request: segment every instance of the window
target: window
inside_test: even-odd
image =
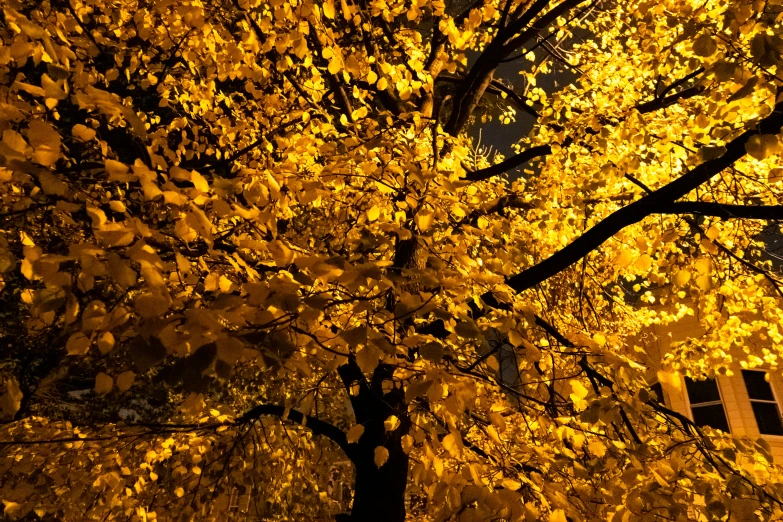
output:
[[[783,427],[780,414],[771,385],[765,380],[765,371],[746,370],[742,370],[742,374],[756,420],[759,428],[760,434],[765,435],[783,435]]]
[[[730,431],[726,414],[722,402],[718,385],[715,379],[710,379],[695,381],[686,376],[686,388],[691,408],[693,420],[696,425],[701,427],[708,426],[728,433]]]
[[[238,488],[234,487],[231,491],[229,499],[229,503],[228,510],[231,511],[237,511],[239,508],[239,493]]]

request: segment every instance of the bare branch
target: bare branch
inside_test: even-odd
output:
[[[710,202],[675,202],[664,205],[654,213],[661,214],[697,214],[706,216],[717,217],[724,219],[749,219],[772,220],[783,220],[783,205],[772,205],[766,206],[758,205],[747,205],[725,204]]]
[[[347,439],[345,434],[342,430],[327,422],[312,416],[304,414],[296,410],[286,408],[280,405],[264,404],[256,406],[244,414],[236,420],[236,424],[242,424],[254,422],[261,416],[273,416],[281,418],[285,418],[308,428],[313,434],[323,436],[333,441],[348,455],[349,449]]]
[[[528,149],[499,163],[486,168],[475,171],[471,171],[464,177],[468,181],[479,181],[488,179],[494,176],[502,174],[517,168],[534,159],[551,154],[551,146],[547,145],[539,145]]]

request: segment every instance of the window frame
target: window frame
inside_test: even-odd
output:
[[[732,434],[734,430],[731,419],[726,408],[720,382],[717,376],[711,380],[715,380],[716,387],[719,397],[719,401],[712,401],[697,403],[695,407],[720,405],[722,407],[723,411],[729,431],[728,434]],[[690,420],[695,423],[693,412],[694,405],[691,401],[690,394],[687,387],[687,376],[682,376],[682,388],[687,406]],[[715,428],[709,427],[712,429],[717,429]]]
[[[781,424],[783,426],[783,409],[782,411],[778,393],[776,392],[772,374],[767,369],[761,368],[754,368],[752,369],[742,369],[740,372],[740,376],[747,396],[753,412],[753,417],[760,436],[765,438],[772,437],[783,439],[783,435],[769,434],[763,434],[756,418],[755,412],[752,408],[752,403],[757,402],[767,404],[774,403],[776,407]],[[770,375],[770,380],[768,381],[774,401],[759,399],[752,399],[742,374],[743,371],[750,371],[762,373]]]

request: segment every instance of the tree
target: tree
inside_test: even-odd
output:
[[[235,489],[278,507],[277,518],[314,518],[325,513],[322,463],[349,459],[356,475],[350,521],[403,521],[406,491],[428,500],[413,504],[411,517],[439,520],[781,520],[783,486],[766,444],[700,428],[662,404],[649,386],[678,387],[681,373],[698,378],[761,365],[776,369],[783,347],[780,267],[770,246],[783,217],[781,3],[744,0],[478,0],[467,5],[377,0],[8,1],[4,3],[0,47],[0,258],[4,380],[0,494],[6,516],[64,520],[222,520]],[[695,314],[707,331],[654,356],[644,329]],[[477,144],[478,131],[492,120],[517,137],[512,155],[486,155]]]

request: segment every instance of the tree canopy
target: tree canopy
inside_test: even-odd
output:
[[[782,520],[783,480],[766,444],[701,427],[664,405],[649,387],[677,390],[683,374],[697,378],[761,366],[776,371],[783,351],[781,272],[774,246],[783,214],[783,49],[781,0],[392,0],[4,0],[0,22],[0,383],[0,497],[6,517],[51,520],[224,520],[233,490],[246,493],[279,520],[313,520],[331,513],[323,469],[350,460],[354,483],[348,521],[537,521]],[[667,327],[692,317],[702,325],[698,333],[660,349],[650,325]],[[492,147],[499,137],[513,141],[513,151]]]

